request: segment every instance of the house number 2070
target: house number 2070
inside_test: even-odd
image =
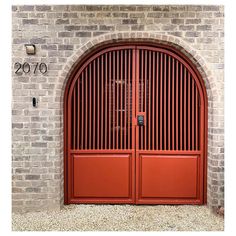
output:
[[[32,71],[35,75],[38,70],[41,74],[45,74],[46,73],[48,69],[46,64],[44,63],[38,63],[30,64],[26,62],[22,64],[23,63],[16,62],[15,65],[16,71],[15,69],[15,74],[22,74],[22,72],[26,74],[30,73]]]

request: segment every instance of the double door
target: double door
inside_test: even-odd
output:
[[[203,204],[204,146],[204,107],[203,96],[195,73],[183,58],[167,49],[159,47],[128,45],[106,48],[92,56],[83,64],[70,85],[66,102],[65,123],[67,145],[66,149],[67,187],[66,193],[67,203],[121,203],[144,204]]]

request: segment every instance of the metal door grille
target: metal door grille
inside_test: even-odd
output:
[[[141,112],[145,114],[146,121],[145,125],[139,127],[139,149],[144,150],[199,150],[200,106],[199,93],[193,77],[185,65],[175,58],[163,52],[154,51],[139,49],[139,66],[138,70],[139,76],[138,81],[139,85],[138,98],[139,96],[138,107],[138,112]]]
[[[114,50],[98,56],[85,67],[77,81],[75,82],[72,94],[71,105],[71,149],[87,150],[88,149],[132,149],[132,77],[133,57],[131,49],[124,49],[122,50]]]

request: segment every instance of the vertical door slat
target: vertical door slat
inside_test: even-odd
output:
[[[190,89],[191,83],[191,79],[189,71],[188,74],[188,148],[186,149],[191,150],[191,146],[190,142],[191,138],[190,123],[191,123],[190,111],[190,107],[191,101],[190,95],[191,87]]]
[[[105,73],[104,71],[105,79],[105,83],[104,87],[105,91],[105,115],[104,113],[105,117],[105,129],[104,134],[105,138],[105,142],[104,146],[105,145],[104,149],[108,149],[107,145],[108,131],[108,127],[107,129],[108,124],[107,120],[108,116],[107,107],[108,104],[107,103],[108,98],[109,100],[108,95],[107,82],[108,66],[107,68],[108,58],[107,58],[108,56],[106,52],[105,57]]]
[[[195,149],[197,150],[199,149],[198,144],[198,131],[199,133],[198,129],[199,131],[198,120],[198,108],[199,104],[198,101],[199,103],[198,98],[198,94],[197,87],[195,84],[195,97],[196,95],[195,99],[196,113],[195,111],[196,115],[195,119],[196,125],[196,133],[195,131],[196,137],[196,145]]]
[[[89,76],[88,80],[89,84],[89,149],[91,149],[92,136],[91,132],[92,128],[92,103],[91,98],[92,100],[92,95],[91,90],[92,86],[91,71],[92,73],[91,62],[89,65]]]
[[[75,100],[76,102],[75,90],[74,90],[72,95],[73,103],[73,127],[76,127],[76,105]],[[76,131],[75,133],[74,129],[72,129],[73,131],[73,144],[72,149],[75,149],[76,143],[75,144],[76,140]]]
[[[148,84],[148,91],[149,89],[148,96],[148,124],[147,128],[148,136],[148,150],[150,150],[151,140],[151,51],[149,51],[149,62],[148,60],[149,64],[148,79],[149,86]]]
[[[86,67],[85,72],[85,104],[84,102],[85,110],[85,147],[83,148],[87,149],[87,140],[88,140],[87,138],[88,134],[87,136],[88,132],[88,104],[87,106],[88,102],[88,77],[87,75],[88,71]]]
[[[175,146],[175,118],[176,118],[175,113],[175,85],[175,60],[176,59],[172,58],[172,150],[175,150],[176,147]]]
[[[125,87],[124,94],[124,149],[126,149],[127,135],[127,129],[126,131],[127,125],[127,119],[126,121],[127,117],[127,50],[124,50],[124,83]]]
[[[130,50],[127,51],[128,57],[127,61],[128,60],[127,68],[128,66],[128,102],[127,104],[128,108],[127,106],[128,112],[128,148],[131,149],[130,141],[130,137],[132,133],[130,135],[130,114],[131,116],[130,111],[130,103],[131,105],[130,101],[131,99],[130,95],[131,87],[130,83],[131,84],[130,74],[131,68],[130,70],[131,63],[131,59]]]
[[[105,148],[103,146],[104,141],[103,143],[104,135],[104,126],[103,128],[104,119],[103,115],[107,115],[106,114],[106,113],[104,114],[104,91],[103,93],[104,87],[104,55],[101,55],[101,61],[100,65],[101,69],[101,133],[100,138],[101,136],[101,149]]]
[[[78,92],[77,101],[78,112],[76,113],[78,113],[77,126],[77,149],[80,149],[80,138],[81,140],[80,135],[80,94],[81,96],[80,91],[80,77],[79,80],[77,82],[77,94]]]
[[[140,111],[143,112],[144,112],[144,104],[145,100],[143,99],[145,99],[144,94],[144,85],[145,81],[144,68],[145,70],[144,65],[144,50],[141,50],[141,83],[140,87],[142,88],[138,89],[142,92],[140,94],[139,92],[140,99],[139,97],[140,103]],[[144,126],[142,126],[139,128],[139,132],[140,131],[138,135],[142,136],[141,137],[141,147],[140,147],[143,151],[144,147]]]
[[[170,122],[171,124],[170,119],[171,119],[170,114],[170,105],[171,107],[170,100],[170,94],[171,96],[170,92],[171,84],[170,85],[171,81],[170,77],[171,69],[170,71],[171,67],[171,63],[169,55],[168,58],[168,150],[172,149],[171,148],[171,135]]]
[[[145,86],[144,89],[145,87],[144,91],[145,95],[143,96],[145,97],[144,104],[144,110],[147,115],[147,71],[148,73],[147,65],[148,67],[147,63],[148,53],[146,49],[145,51],[145,73],[144,82]],[[144,136],[144,148],[146,151],[147,147],[147,122],[146,120],[146,124],[143,126],[145,135]]]
[[[155,100],[155,54],[156,53],[152,52],[152,97],[151,95],[152,99],[152,150],[156,149],[155,148],[154,146],[155,136],[154,138],[155,131],[154,118],[155,120],[154,116],[155,110],[154,104]]]
[[[186,86],[187,82],[186,67],[184,67],[184,100],[183,98],[184,105],[184,109],[183,113],[184,119],[183,131],[184,135],[184,150],[188,149],[186,148],[187,144],[186,141],[187,143],[187,131],[186,116],[187,116],[186,105],[187,101],[186,96],[187,90]]]
[[[195,121],[194,123],[195,119],[195,91],[193,79],[192,80],[192,104],[191,102],[192,110],[192,131],[191,129],[192,135],[192,150],[195,150]]]
[[[163,87],[162,89],[163,81],[163,55],[164,54],[160,53],[160,150],[163,150],[162,142],[163,142],[162,132],[163,132],[162,120],[163,110],[163,105],[162,101],[163,97]]]
[[[118,149],[119,135],[119,86],[120,88],[119,83],[120,80],[119,75],[119,51],[117,51],[116,58],[117,73],[116,74],[117,78],[116,76],[116,149]]]
[[[178,107],[179,103],[179,64],[177,59],[176,62],[176,150],[179,150],[179,118],[178,120],[179,116],[179,105]]]
[[[96,98],[96,62],[94,59],[93,64],[93,149],[97,148],[96,147],[95,141],[96,127],[95,120],[96,122],[96,104],[95,106],[96,102],[95,104]]]
[[[81,83],[82,82],[81,88],[82,86],[82,104],[81,102],[82,108],[82,112],[81,119],[82,117],[81,130],[81,149],[84,149],[84,106],[85,108],[84,103],[84,72],[82,72],[82,76],[81,81],[82,79]]]
[[[100,149],[100,101],[99,103],[100,97],[100,73],[99,75],[100,71],[100,60],[98,59],[100,59],[98,56],[97,61],[97,128],[96,126],[97,132],[97,149]]]
[[[166,139],[167,131],[166,127],[167,129],[166,124],[166,112],[167,114],[166,107],[167,99],[166,92],[166,88],[167,72],[167,56],[168,55],[164,54],[164,92],[163,96],[164,110],[164,137],[163,135],[164,141],[164,150],[168,149],[166,147]]]
[[[136,97],[135,93],[136,91],[134,90],[136,90],[135,86],[136,82],[135,84],[136,77],[135,77],[136,75],[135,66],[133,66],[136,61],[136,50],[132,49],[134,50],[130,50],[130,53],[132,53],[132,58],[130,62],[131,63],[130,66],[132,70],[131,73],[132,71],[132,83],[131,87],[132,91],[132,101],[131,105],[132,113],[131,122],[132,120],[135,116],[136,115],[135,112],[136,112],[135,107],[135,101]],[[132,149],[135,149],[135,128],[133,124],[132,125],[132,135],[131,139]]]
[[[160,79],[159,74],[159,52],[157,52],[156,55],[156,61],[157,59],[156,64],[156,150],[157,150],[161,149],[159,147],[159,83]]]
[[[121,108],[120,115],[120,149],[123,149],[123,116],[124,112],[123,105],[123,89],[124,85],[123,76],[123,50],[121,50],[120,55],[120,70],[121,68],[120,73],[120,81],[121,79],[120,88],[120,100],[121,98],[120,105],[120,110]]]
[[[112,81],[112,77],[111,70],[112,66],[111,62],[112,58],[112,54],[113,53],[109,52],[109,75],[108,79],[109,83],[109,123],[108,130],[109,142],[109,146],[108,144],[109,149],[111,149],[111,145],[112,131],[112,124],[111,126],[112,120],[111,122],[112,114],[111,108],[112,102],[112,85],[111,87]]]
[[[183,143],[183,129],[182,131],[183,124],[182,126],[183,118],[183,107],[182,109],[183,105],[183,87],[182,89],[183,83],[183,67],[181,63],[180,66],[180,150],[182,150],[183,146],[182,147]]]

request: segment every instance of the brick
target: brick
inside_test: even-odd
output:
[[[74,46],[73,48],[73,45],[59,45],[58,48],[58,50],[73,50]]]
[[[172,19],[171,22],[173,24],[184,24],[184,19]]]
[[[47,44],[45,45],[41,45],[41,49],[44,50],[57,50],[57,45],[52,44],[54,45]]]
[[[136,10],[136,6],[120,6],[120,11],[135,11]]]
[[[18,174],[25,173],[29,173],[30,172],[29,169],[21,168],[16,168],[15,171],[15,173],[20,173]]]
[[[130,13],[129,17],[132,18],[144,18],[145,16],[145,15],[142,11],[142,13],[137,12],[135,13]]]
[[[12,129],[16,128],[19,129],[23,128],[23,123],[12,123]]]
[[[26,175],[25,179],[26,177],[26,180],[39,180],[40,179],[40,175]]]
[[[156,13],[158,12],[151,12],[147,14],[147,17],[154,18],[162,18],[163,17],[163,13],[158,13],[160,12]]]
[[[47,143],[41,142],[34,142],[36,143],[32,143],[32,147],[47,147]]]
[[[63,15],[63,18],[78,18],[78,14],[76,13],[63,13],[62,17]]]
[[[26,192],[32,192],[39,193],[40,192],[40,188],[38,188],[28,187],[27,189],[26,187]]]
[[[127,18],[128,17],[128,13],[120,12],[116,12],[112,13],[113,18],[114,17],[123,18]]]
[[[39,23],[38,20],[39,19],[23,19],[22,22],[24,24],[30,24],[35,25]]]
[[[53,141],[53,136],[42,136],[42,139],[45,141]]]
[[[108,33],[105,31],[95,31],[95,33],[94,31],[92,35],[95,37],[100,35]]]
[[[84,30],[86,31],[89,30],[87,31],[93,30],[97,30],[98,28],[98,26],[96,25],[82,25],[80,29],[80,30]]]
[[[71,11],[84,11],[86,7],[87,6],[79,5],[71,5],[70,8]]]
[[[212,28],[212,26],[210,25],[198,25],[196,29],[198,31],[210,31]]]
[[[37,44],[45,44],[46,43],[46,39],[42,38],[32,38],[31,40],[30,38],[30,43]]]
[[[122,23],[125,24],[137,24],[137,19],[126,19],[122,20]]]
[[[39,6],[36,6],[36,11],[51,11],[52,9],[51,8],[53,7],[50,6],[43,5]]]
[[[207,6],[203,6],[203,11],[219,11],[219,9],[220,11],[219,6],[215,6],[205,5]]]
[[[201,32],[189,31],[190,32],[186,32],[185,35],[187,37],[200,37],[201,36]]]
[[[69,24],[69,22],[70,24],[69,19],[57,19],[55,23],[56,24],[60,24],[58,25],[65,24]]]
[[[144,29],[144,25],[131,25],[131,30],[138,31],[143,31]]]
[[[112,13],[108,12],[103,13],[105,12],[98,12],[96,15],[97,18],[100,18],[111,17]]]
[[[104,25],[99,25],[99,30],[104,31],[112,31],[116,28],[114,26]]]
[[[58,37],[72,37],[73,35],[73,33],[69,32],[59,32],[58,35]]]
[[[22,5],[24,6],[19,6],[19,11],[34,11],[35,6],[31,5]]]
[[[68,25],[70,26],[65,26],[64,29],[70,31],[76,31],[81,29],[81,26],[73,25]]]
[[[88,11],[101,11],[102,10],[102,6],[91,5],[87,5],[86,7],[85,5],[85,9]]]
[[[186,19],[185,22],[187,24],[200,24],[202,20],[200,19]]]
[[[180,25],[179,28],[179,30],[184,31],[189,31],[194,30],[194,26],[192,25]]]
[[[76,32],[76,37],[91,37],[91,32]]]
[[[170,11],[170,7],[168,6],[154,6],[153,9],[153,11]]]
[[[187,7],[187,11],[202,11],[202,6],[190,5],[188,6]]]

